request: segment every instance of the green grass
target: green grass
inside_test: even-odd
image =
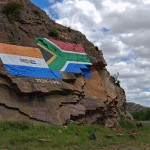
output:
[[[150,109],[146,109],[146,110],[138,112],[133,112],[132,115],[134,118],[134,119],[142,121],[141,120],[143,121],[150,120]]]
[[[121,127],[127,130],[137,129],[136,124],[132,121],[128,121],[128,122],[123,119],[120,119],[119,123]]]
[[[111,149],[108,147],[112,146],[119,145],[120,149],[131,145],[135,147],[145,146],[146,147],[148,146],[150,137],[149,132],[150,134],[150,123],[147,123],[143,128],[139,128],[138,134],[135,139],[132,139],[128,134],[122,135],[124,136],[117,136],[117,133],[109,129],[96,125],[86,125],[78,126],[74,124],[70,124],[69,123],[68,128],[65,128],[60,126],[48,125],[32,125],[31,123],[25,122],[16,122],[0,121],[0,150],[2,149],[13,150],[76,150],[74,149],[81,150],[98,150],[102,148],[107,149]],[[97,138],[96,141],[89,140],[90,135],[91,133],[95,133]],[[113,136],[111,138],[107,138],[105,137],[109,135]],[[41,139],[45,140],[47,141],[41,141]]]
[[[150,121],[140,121],[142,124],[144,128],[150,128]]]

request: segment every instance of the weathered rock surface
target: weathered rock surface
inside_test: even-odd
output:
[[[57,24],[46,15],[46,13],[35,6],[28,1],[23,0],[21,1],[17,1],[23,3],[24,9],[21,13],[21,17],[14,24],[10,24],[7,18],[4,14],[0,13],[0,36],[1,34],[0,43],[7,43],[25,46],[37,47],[34,37],[49,37],[49,32],[53,30],[57,31],[59,35],[59,40],[79,43],[83,45],[93,64],[92,71],[93,78],[83,78],[82,76],[75,74],[63,74],[67,78],[62,80],[44,79],[39,79],[22,77],[10,76],[3,66],[2,61],[0,65],[0,119],[17,120],[29,120],[33,121],[46,122],[54,124],[65,124],[69,121],[72,120],[77,123],[98,123],[110,127],[115,127],[120,125],[118,123],[120,111],[125,115],[125,101],[126,99],[124,90],[119,85],[115,84],[106,68],[106,64],[101,51],[96,50],[93,44],[86,39],[86,37],[79,32],[67,28],[61,25]],[[0,0],[0,10],[5,5],[2,0]]]

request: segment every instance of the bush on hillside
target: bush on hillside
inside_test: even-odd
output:
[[[70,33],[71,32],[71,28],[69,27],[67,27],[67,29]]]
[[[120,81],[118,79],[119,75],[118,71],[116,75],[115,73],[112,77],[111,75],[113,81],[116,85],[120,86]]]
[[[56,39],[60,38],[59,37],[59,35],[57,31],[55,30],[51,31],[50,31],[48,35],[51,37],[55,38]]]
[[[95,50],[99,51],[99,50],[98,46],[95,46]]]
[[[12,1],[10,2],[8,2],[4,7],[2,13],[3,11],[3,15],[4,13],[8,19],[10,23],[12,23],[18,19],[19,19],[22,8],[23,10],[23,5],[19,3],[14,1],[15,2]]]

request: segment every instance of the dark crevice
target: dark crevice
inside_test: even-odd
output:
[[[71,104],[75,104],[73,105],[78,104],[79,100],[75,101],[77,102],[61,102],[60,106],[68,105]],[[60,107],[59,106],[59,108],[60,108]]]
[[[74,92],[74,91],[69,89],[61,88],[61,90],[67,95],[75,93]]]
[[[85,117],[86,116],[82,114],[77,116],[70,115],[70,120],[75,121],[76,121]]]
[[[12,85],[13,83],[11,79],[11,78],[6,75],[2,74],[0,74],[0,78],[4,79],[7,84],[8,82],[8,85]]]

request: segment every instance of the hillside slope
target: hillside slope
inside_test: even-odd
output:
[[[65,74],[65,79],[61,80],[55,79],[42,79],[12,76],[5,70],[2,61],[0,67],[0,119],[15,120],[30,120],[36,122],[48,122],[54,124],[65,124],[72,120],[78,123],[98,123],[110,127],[114,127],[119,126],[118,122],[120,114],[130,119],[129,115],[126,116],[125,103],[126,99],[124,90],[118,85],[110,75],[106,68],[106,63],[100,50],[97,50],[91,42],[87,40],[83,34],[79,32],[63,26],[56,23],[47,16],[45,12],[40,9],[27,0],[15,0],[23,5],[23,9],[19,18],[12,23],[10,23],[7,17],[2,12],[3,9],[7,1],[0,0],[0,29],[1,27],[0,34],[1,35],[0,42],[10,44],[23,46],[38,47],[34,37],[49,38],[52,32],[58,32],[57,40],[66,42],[82,44],[91,61],[92,65],[91,71],[93,78],[86,78],[78,74]]]
[[[130,102],[129,101],[126,105],[126,109],[131,113],[135,112],[146,111],[148,109],[150,109],[149,107],[142,106],[142,105]]]

